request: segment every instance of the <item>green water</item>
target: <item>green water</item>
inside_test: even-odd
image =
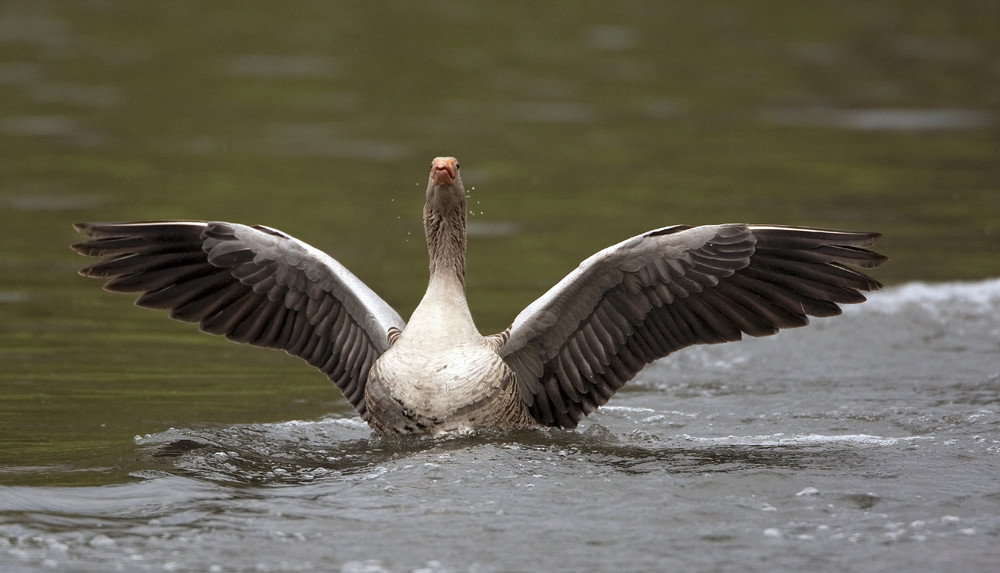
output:
[[[95,484],[125,481],[137,465],[133,436],[167,429],[351,414],[325,379],[292,357],[219,341],[100,290],[99,283],[74,274],[86,261],[70,251],[74,221],[193,218],[269,224],[333,254],[407,316],[424,290],[426,262],[419,215],[429,159],[440,154],[460,157],[473,211],[468,286],[471,305],[483,332],[501,330],[521,309],[592,252],[636,233],[667,224],[739,221],[880,230],[892,262],[875,274],[886,283],[973,279],[1000,275],[1000,3],[990,2],[699,3],[383,3],[284,2],[264,5],[239,2],[98,3],[11,1],[0,4],[0,416],[0,483]]]

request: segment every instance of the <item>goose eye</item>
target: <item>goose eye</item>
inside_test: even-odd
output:
[[[455,168],[457,172],[460,168],[460,164],[456,162],[455,164]]]

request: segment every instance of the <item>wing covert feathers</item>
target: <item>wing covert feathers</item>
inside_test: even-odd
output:
[[[776,333],[779,329],[806,325],[810,316],[831,316],[841,313],[840,305],[865,301],[863,293],[882,287],[876,280],[849,267],[874,268],[888,259],[868,249],[881,235],[804,228],[738,225],[662,228],[627,240],[595,254],[516,317],[500,353],[517,375],[521,399],[535,418],[544,425],[572,428],[586,415],[604,403],[649,362],[691,345],[739,340],[743,334],[760,337]]]
[[[309,246],[278,231],[266,227],[214,222],[181,221],[137,223],[80,223],[75,228],[92,239],[72,246],[80,254],[105,258],[79,271],[84,276],[106,279],[105,289],[116,292],[138,292],[137,306],[166,310],[173,319],[198,323],[201,330],[242,343],[285,350],[323,371],[339,388],[358,413],[365,415],[364,389],[370,367],[387,347],[390,328],[403,329],[404,323],[397,313],[334,259]]]

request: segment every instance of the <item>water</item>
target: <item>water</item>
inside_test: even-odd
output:
[[[0,487],[0,557],[7,571],[62,570],[89,571],[405,571],[810,570],[814,571],[989,570],[1000,554],[1000,366],[1000,280],[967,283],[910,283],[875,294],[866,304],[801,330],[735,344],[689,349],[652,365],[577,432],[523,432],[448,438],[375,438],[359,419],[339,416],[275,423],[173,429],[134,438],[140,466],[126,483],[91,487]]]
[[[743,3],[557,3],[357,4],[301,0],[254,6],[225,2],[113,3],[6,0],[0,8],[0,571],[282,570],[395,571],[621,570],[796,571],[993,570],[997,561],[998,340],[1000,68],[996,2],[787,2],[779,9]],[[331,253],[407,316],[424,290],[427,266],[419,217],[428,161],[438,155],[457,155],[470,193],[469,297],[479,327],[493,333],[591,253],[635,234],[665,225],[740,221],[883,231],[890,263],[873,273],[892,287],[846,315],[773,338],[684,351],[650,367],[577,432],[533,432],[448,439],[374,440],[324,378],[291,357],[217,340],[132,305],[74,274],[84,261],[69,250],[75,221],[200,218],[272,225]]]

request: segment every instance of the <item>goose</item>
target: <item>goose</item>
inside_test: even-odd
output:
[[[75,224],[76,229],[91,238],[71,246],[77,253],[104,258],[80,270],[82,276],[106,279],[105,290],[139,294],[136,306],[167,310],[171,318],[198,324],[201,330],[236,342],[284,350],[322,371],[376,434],[414,433],[445,434],[478,430],[547,427],[571,429],[605,403],[646,365],[684,347],[771,335],[784,328],[805,326],[810,318],[840,315],[840,304],[860,303],[882,284],[852,267],[866,269],[880,266],[888,258],[869,249],[881,234],[800,227],[741,224],[663,227],[626,239],[593,255],[517,315],[509,329],[483,337],[475,325],[466,300],[466,194],[455,157],[437,157],[431,164],[423,215],[429,262],[428,288],[407,322],[372,290],[331,256],[274,228],[213,221],[165,221]]]

